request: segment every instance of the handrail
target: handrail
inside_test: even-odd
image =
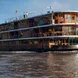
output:
[[[52,36],[40,37],[34,37],[24,38],[20,38],[10,39],[6,39],[0,40],[0,42],[5,41],[11,41],[24,40],[30,40],[35,39],[33,40],[38,39],[42,39],[55,38],[78,38],[78,35],[61,35],[59,36]]]
[[[13,30],[1,31],[0,33],[4,33],[9,32],[19,31],[31,29],[40,28],[45,27],[52,26],[52,24],[48,24],[48,25],[36,26],[24,28],[14,29]]]
[[[0,33],[5,33],[10,32],[19,31],[31,29],[39,28],[52,26],[57,26],[61,25],[59,26],[64,25],[75,25],[75,23],[62,23],[60,24],[50,24],[37,26],[30,27],[24,28],[14,29],[12,30],[0,31]],[[76,24],[77,26],[78,24],[78,23]]]
[[[6,19],[5,22],[6,23],[17,21],[24,20],[25,19],[32,18],[38,16],[49,14],[52,14],[50,13],[40,13],[42,14],[38,13],[28,13],[28,15],[26,15],[24,14],[19,16]],[[24,17],[24,15],[25,15],[25,16]]]

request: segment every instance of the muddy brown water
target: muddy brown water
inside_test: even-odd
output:
[[[26,53],[1,53],[0,56],[0,78],[78,78],[78,53],[60,53],[56,52],[58,53],[51,52],[35,53],[36,52],[30,53],[32,52],[28,53],[24,52]]]

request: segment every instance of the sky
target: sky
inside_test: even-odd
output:
[[[46,12],[46,14],[49,9],[49,6],[51,6],[53,11],[64,11],[71,10],[78,11],[78,0],[0,0],[0,23],[6,22],[4,21],[7,20],[9,18],[10,18],[22,15],[24,14],[24,12],[33,13],[37,14],[36,13]],[[18,10],[17,14],[16,12],[15,14],[16,10]]]

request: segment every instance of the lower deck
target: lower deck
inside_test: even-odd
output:
[[[28,40],[30,39],[26,40],[22,40],[8,41],[1,41],[0,44],[0,51],[59,51],[64,50],[62,51],[71,50],[78,50],[78,38],[46,38],[42,39],[32,39]]]
[[[7,45],[9,46],[5,45],[4,46],[0,46],[0,51],[32,51],[41,52],[54,51],[71,51],[78,50],[78,45],[58,45],[60,46],[56,45],[55,45],[50,48],[49,47],[45,45],[46,46],[41,45],[43,46],[35,45],[18,45],[12,46],[14,45]]]

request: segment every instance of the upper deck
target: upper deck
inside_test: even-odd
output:
[[[70,25],[71,26],[78,25],[78,12],[76,11],[69,11],[65,12],[67,11],[61,12],[53,12],[52,10],[52,12],[45,14],[38,15],[34,16],[27,14],[29,15],[23,15],[19,17],[9,19],[9,20],[2,24],[0,24],[0,33],[11,32],[11,31],[24,30],[38,28],[52,26],[69,26]]]
[[[51,11],[53,12],[48,12],[45,14],[34,15],[34,13],[30,13],[26,14],[16,17],[10,18],[6,20],[5,21],[4,25],[5,23],[18,22],[23,20],[30,19],[41,18],[42,17],[44,21],[45,18],[44,17],[50,16],[52,21],[49,23],[56,23],[54,24],[59,23],[72,23],[76,22],[77,24],[78,20],[78,11],[66,11],[60,12],[62,11],[56,12],[55,12]],[[45,24],[45,21],[44,22]]]

